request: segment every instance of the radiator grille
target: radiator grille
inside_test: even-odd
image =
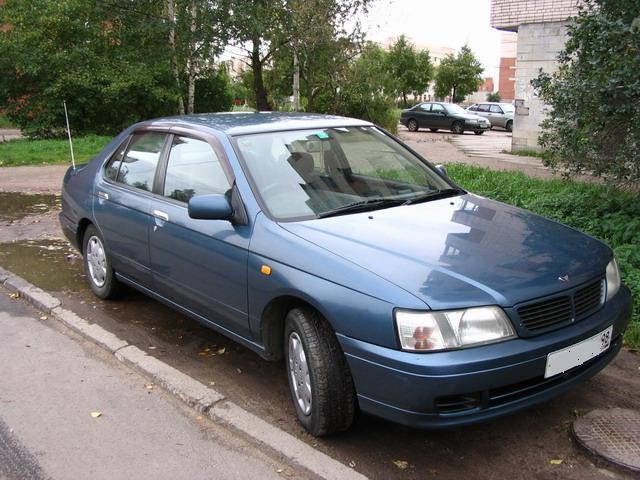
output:
[[[563,296],[558,296],[522,306],[517,308],[518,315],[524,328],[533,333],[537,333],[547,329],[583,319],[602,306],[604,295],[605,282],[603,278],[576,289]]]

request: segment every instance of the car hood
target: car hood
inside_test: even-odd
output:
[[[368,212],[298,222],[280,223],[284,229],[391,282],[418,297],[433,309],[460,308],[479,305],[496,304],[508,307],[520,302],[570,288],[603,274],[612,255],[610,249],[600,241],[567,227],[524,210],[469,194],[456,197]]]

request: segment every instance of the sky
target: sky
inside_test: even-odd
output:
[[[389,37],[396,37],[403,34],[417,43],[433,44],[458,49],[467,42],[485,68],[484,76],[490,76],[497,80],[500,54],[500,32],[490,27],[490,0],[374,0],[369,13],[362,21],[363,28],[367,33],[367,39],[374,41],[382,41]]]

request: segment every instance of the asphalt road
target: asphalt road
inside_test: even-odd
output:
[[[182,478],[196,479],[299,478],[299,472],[269,458],[253,446],[187,408],[95,346],[63,330],[20,300],[11,299],[7,290],[0,287],[0,372],[0,479],[122,479],[137,478],[173,479]]]

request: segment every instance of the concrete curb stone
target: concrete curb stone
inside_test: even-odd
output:
[[[51,314],[68,327],[81,335],[97,344],[112,353],[114,353],[118,350],[127,346],[129,344],[110,332],[97,325],[89,323],[78,316],[73,312],[60,307],[51,310]]]
[[[157,383],[189,405],[200,412],[204,412],[217,402],[224,399],[223,395],[215,390],[207,387],[198,381],[174,368],[152,356],[147,355],[144,351],[132,345],[129,345],[115,352],[116,358],[127,365],[151,378]]]
[[[338,480],[362,480],[368,478],[363,475],[335,460],[331,459],[331,462],[327,462],[327,456],[283,430],[274,427],[262,419],[233,403],[224,401],[216,404],[208,412],[209,417],[217,422],[221,421],[233,427],[263,444],[283,454],[296,463],[325,479]]]
[[[88,322],[69,310],[62,308],[60,300],[9,271],[0,267],[0,282],[10,291],[19,293],[26,300],[42,311],[48,313],[72,330],[110,352],[121,362],[141,374],[148,377],[172,394],[200,412],[205,413],[216,423],[221,423],[234,428],[258,443],[263,444],[290,461],[315,475],[328,479],[362,480],[366,477],[282,430],[272,425],[234,403],[225,399],[224,395],[141,350],[99,326]]]

